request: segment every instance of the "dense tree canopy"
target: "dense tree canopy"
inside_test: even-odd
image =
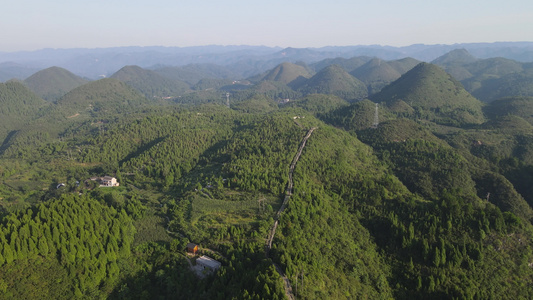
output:
[[[19,83],[0,84],[1,114],[10,118],[1,120],[0,171],[0,298],[17,299],[104,299],[287,299],[286,282],[299,299],[527,299],[533,294],[532,210],[533,142],[527,97],[506,98],[486,105],[473,98],[454,79],[434,65],[422,64],[410,71],[413,60],[387,62],[384,71],[393,69],[404,75],[371,98],[378,102],[378,125],[373,124],[377,105],[369,100],[347,103],[367,96],[368,88],[347,73],[369,62],[364,68],[373,69],[384,61],[334,59],[341,64],[315,73],[303,64],[285,64],[248,82],[205,80],[197,84],[206,88],[169,100],[147,99],[132,87],[115,79],[100,80],[75,88],[54,103],[45,102]],[[163,74],[130,67],[123,70],[131,85],[151,96],[167,90],[138,80],[139,73],[154,81]],[[201,269],[195,256],[186,252],[187,243],[199,244],[199,252],[222,263],[216,273]],[[103,176],[115,177],[120,186],[100,186]],[[309,128],[314,128],[296,162],[294,158]],[[230,108],[225,105],[226,91],[230,91]],[[275,228],[271,249],[265,246]],[[375,90],[382,83],[373,80]]]

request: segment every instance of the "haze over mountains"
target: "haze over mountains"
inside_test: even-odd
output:
[[[290,48],[283,49],[274,47],[254,46],[207,46],[178,48],[174,47],[133,47],[86,49],[46,49],[28,52],[0,52],[0,81],[5,81],[15,77],[21,79],[32,74],[35,69],[43,69],[54,66],[62,67],[80,76],[95,79],[101,76],[109,76],[125,66],[130,65],[137,65],[143,68],[151,68],[158,65],[167,66],[184,66],[190,64],[214,64],[227,67],[241,77],[246,77],[266,71],[283,62],[293,62],[302,61],[309,64],[325,59],[338,57],[349,58],[360,56],[378,57],[384,60],[393,60],[409,57],[422,61],[430,62],[440,56],[455,49],[465,49],[477,58],[503,57],[522,62],[533,61],[533,42],[519,42],[501,43],[482,43],[443,45],[414,45],[403,47],[397,47],[373,45],[369,46],[352,46],[313,48],[302,49]]]
[[[416,66],[420,61],[410,57],[393,60],[386,60],[376,57],[359,56],[350,58],[327,58],[310,64],[300,61],[294,63],[285,61],[267,70],[243,78],[233,67],[211,64],[191,64],[184,66],[155,66],[148,68],[132,65],[123,67],[108,77],[121,80],[148,98],[174,100],[183,103],[190,103],[210,99],[221,98],[221,93],[229,92],[237,100],[257,92],[265,93],[274,98],[293,99],[315,93],[334,94],[348,101],[360,100],[377,93]],[[445,71],[452,75],[453,80],[459,81],[466,90],[479,100],[487,102],[510,96],[533,96],[533,63],[517,61],[505,58],[477,58],[465,49],[456,49],[435,59],[432,63],[439,66]],[[30,75],[23,81],[30,89],[43,99],[53,102],[58,100],[69,91],[90,81],[60,67],[50,67]],[[304,55],[310,55],[308,49]],[[441,86],[437,82],[434,87]],[[410,78],[403,81],[411,82]]]

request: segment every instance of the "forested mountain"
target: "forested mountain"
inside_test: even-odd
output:
[[[347,58],[339,57],[335,58],[331,58],[325,59],[315,63],[311,64],[310,67],[313,68],[315,72],[317,72],[326,67],[332,65],[337,65],[342,67],[345,71],[350,72],[363,65],[367,62],[373,58],[365,56],[355,56],[357,57]]]
[[[521,72],[519,73],[513,73],[505,75],[499,78],[487,79],[482,82],[480,87],[472,91],[472,95],[487,102],[493,101],[504,97],[521,96],[533,96],[533,72]],[[480,83],[474,82],[474,85]]]
[[[52,102],[56,101],[71,90],[88,82],[88,81],[76,75],[65,69],[57,67],[51,67],[37,72],[23,81],[32,91],[45,100]]]
[[[275,81],[283,83],[288,85],[292,82],[298,79],[309,79],[312,75],[308,69],[303,66],[291,63],[282,63],[273,69],[269,71],[264,74],[258,75],[255,81],[265,81],[263,80],[271,81]]]
[[[2,147],[4,146],[5,140],[8,134],[13,134],[24,125],[41,116],[44,109],[50,105],[47,102],[37,96],[21,83],[17,82],[8,82],[6,83],[0,83],[0,140],[3,142]]]
[[[57,102],[58,106],[62,108],[69,108],[79,113],[89,110],[93,111],[97,111],[101,108],[105,109],[113,107],[121,109],[130,105],[138,105],[146,102],[146,99],[132,88],[128,86],[124,83],[116,79],[102,79],[97,81],[91,82],[77,88],[68,93]]]
[[[156,98],[175,98],[184,94],[190,89],[189,85],[182,81],[169,79],[160,75],[153,71],[143,69],[137,66],[125,66],[110,77],[116,79],[117,79],[129,85],[144,95],[149,99]]]
[[[385,86],[399,78],[399,77],[414,67],[421,62],[411,58],[392,61],[384,61],[378,58],[375,58],[362,65],[349,73],[363,82],[367,87],[370,94],[374,94],[380,91]]]
[[[379,93],[371,97],[373,101],[383,103],[390,109],[398,113],[415,117],[421,119],[427,119],[438,123],[447,124],[478,124],[483,122],[482,103],[473,97],[463,88],[461,84],[440,68],[435,65],[425,63],[421,63],[391,84],[382,89]]]
[[[503,97],[522,96],[533,96],[533,69],[529,63],[523,63],[502,57],[482,59],[476,59],[464,49],[460,50],[455,50],[433,61],[433,63],[441,66],[456,79],[461,81],[467,91],[477,98],[485,102],[489,102]]]
[[[502,117],[502,116],[513,115],[523,118],[529,122],[533,125],[533,97],[510,97],[497,100],[490,103],[485,109],[487,115],[491,118]]]
[[[445,66],[445,67],[457,65],[464,65],[472,63],[477,61],[478,59],[472,55],[464,48],[460,49],[453,50],[439,57],[432,61],[432,63],[441,66]]]
[[[194,90],[198,90],[202,91],[203,90],[223,90],[225,89],[223,88],[230,87],[236,84],[236,83],[241,86],[241,81],[237,81],[230,79],[212,79],[207,78],[199,80],[192,88]],[[245,83],[248,84],[247,80]]]
[[[372,102],[369,100],[364,100],[353,103],[346,107],[340,107],[325,114],[322,118],[326,120],[329,123],[335,126],[340,127],[348,131],[360,130],[370,128],[375,121],[376,103]],[[378,120],[382,122],[386,120],[396,118],[389,111],[378,105]]]
[[[401,73],[396,70],[390,65],[386,62],[378,58],[374,58],[362,66],[352,71],[350,74],[360,80],[368,86],[369,92],[371,94],[378,92],[382,88],[391,82],[397,79],[401,76]]]
[[[124,67],[115,77],[92,81],[72,89],[53,104],[42,99],[20,82],[0,83],[0,179],[0,299],[14,299],[422,299],[529,299],[533,293],[533,187],[533,99],[519,94],[484,104],[472,96],[456,79],[435,64],[419,63],[415,59],[387,60],[359,58],[323,60],[309,67],[289,59],[262,71],[254,82],[234,80],[222,70],[209,74],[207,65],[191,65],[185,74],[158,67],[156,72],[134,66]],[[514,75],[528,72],[528,65],[497,59],[473,59],[464,51],[457,51],[439,60],[443,67],[458,66],[473,77],[509,78],[512,94],[522,90]],[[178,77],[190,73],[196,88],[178,98],[155,100],[154,95],[172,90]],[[272,53],[261,68],[283,57],[312,57],[316,52],[286,49]],[[383,79],[383,88],[368,99],[368,87],[347,71],[363,76],[372,85]],[[221,263],[217,271],[201,268],[199,256],[206,255]],[[105,176],[113,176],[120,185],[109,188],[98,182]],[[188,242],[198,245],[198,254],[187,253]]]
[[[349,104],[347,101],[339,97],[331,95],[315,94],[311,94],[295,101],[291,101],[283,105],[284,108],[292,107],[295,108],[301,108],[315,115],[323,115],[333,110],[346,108]]]
[[[357,100],[364,99],[368,94],[366,87],[362,82],[349,74],[339,66],[335,65],[331,65],[321,70],[316,74],[304,82],[297,88],[305,94],[313,94],[317,93],[326,94],[332,94],[347,100]]]
[[[421,62],[421,61],[415,59],[410,57],[400,59],[396,60],[388,61],[389,66],[390,65],[397,71],[401,74],[403,74],[407,72],[413,68]]]

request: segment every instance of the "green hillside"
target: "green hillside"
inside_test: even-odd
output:
[[[264,80],[252,86],[248,89],[243,91],[243,94],[252,96],[257,94],[264,95],[273,99],[293,99],[299,94],[285,84],[281,82],[277,81],[268,81]],[[248,96],[243,98],[249,98]]]
[[[524,96],[529,96],[533,95],[533,78],[532,74],[529,70],[529,64],[523,63],[508,59],[502,58],[475,59],[465,49],[460,50],[455,50],[436,59],[432,62],[441,66],[456,79],[461,81],[466,90],[470,92],[473,96],[485,102],[490,102],[503,97]]]
[[[371,97],[374,102],[383,103],[392,110],[398,101],[402,101],[415,110],[413,117],[430,120],[440,123],[453,125],[474,124],[482,123],[484,118],[481,109],[483,104],[465,91],[461,84],[440,68],[434,65],[426,63],[421,63],[394,82],[384,88],[377,94]],[[399,113],[405,112],[394,109]]]
[[[332,65],[321,70],[307,81],[299,89],[305,94],[314,94],[318,93],[323,94],[331,94],[350,101],[364,99],[368,93],[365,85],[360,81],[346,72],[340,66]]]
[[[493,76],[500,77],[508,74],[520,72],[524,69],[523,68],[522,63],[513,60],[502,58],[487,58],[489,59],[478,60],[469,64],[468,65],[468,70],[473,74],[477,76],[483,75],[488,77]]]
[[[65,69],[57,67],[51,67],[37,72],[23,81],[32,91],[42,98],[50,102],[54,102],[73,89],[88,82],[88,81],[76,75]]]
[[[441,199],[442,193],[452,189],[456,189],[453,193],[460,196],[466,201],[472,201],[473,197],[485,198],[487,193],[491,193],[490,202],[504,211],[509,211],[526,220],[533,220],[533,211],[531,207],[521,194],[519,194],[509,179],[502,175],[494,172],[484,162],[480,162],[468,153],[462,153],[457,151],[418,124],[401,121],[390,121],[380,125],[377,129],[368,129],[358,132],[358,136],[364,141],[372,145],[389,164],[398,178],[413,192],[420,194],[429,199]],[[481,145],[475,140],[470,140],[470,144],[475,148]]]
[[[378,58],[374,58],[362,66],[350,72],[350,74],[363,82],[368,88],[370,94],[374,94],[379,91],[385,86],[391,82],[397,79],[401,76],[401,73],[399,72],[385,61]]]
[[[483,128],[495,129],[501,132],[507,133],[512,135],[517,134],[531,133],[533,129],[533,125],[527,121],[520,117],[515,115],[505,115],[507,116],[496,117],[483,124]]]
[[[363,65],[350,72],[351,75],[357,78],[367,85],[370,94],[374,94],[380,91],[385,86],[397,79],[403,74],[410,70],[420,63],[420,61],[410,58],[406,58],[398,60],[389,61],[385,61],[378,58],[374,58]]]
[[[365,129],[350,133],[315,119],[311,113],[330,102],[342,104],[337,98],[313,95],[301,106],[250,112],[245,101],[236,111],[216,104],[180,109],[149,110],[112,122],[119,114],[98,117],[107,121],[105,130],[87,130],[86,126],[73,127],[62,138],[37,149],[30,158],[17,160],[1,158],[3,185],[0,194],[2,207],[15,213],[4,213],[0,233],[3,294],[13,298],[30,298],[41,293],[56,299],[69,299],[74,297],[135,298],[138,294],[150,298],[172,298],[177,294],[208,299],[255,298],[282,299],[286,297],[282,278],[271,262],[276,262],[284,272],[301,299],[405,298],[472,298],[476,295],[489,298],[526,297],[533,291],[527,284],[533,277],[533,271],[528,266],[533,257],[527,250],[531,244],[531,209],[507,178],[497,172],[481,157],[467,156],[432,133],[425,125],[402,119],[383,121],[377,129]],[[309,126],[318,127],[311,135],[294,170],[294,188],[287,207],[280,217],[269,258],[265,252],[265,242],[284,197],[289,167]],[[187,242],[199,243],[201,253],[221,261],[223,267],[214,274],[205,273],[198,278],[190,269],[196,258],[184,256]],[[115,175],[121,185],[117,188],[98,188],[89,178],[103,174]],[[91,83],[92,89],[100,91],[106,86],[131,91],[125,84],[112,78]],[[363,100],[349,106],[353,115],[359,110],[372,111],[373,103]],[[330,114],[341,113],[348,107],[342,106]],[[300,119],[293,119],[295,110],[299,112]],[[97,212],[92,218],[83,211]]]
[[[504,97],[525,96],[533,96],[533,74],[524,72],[518,73],[511,73],[498,78],[487,79],[479,83],[475,82],[480,86],[472,92],[473,96],[485,102],[490,102]],[[469,84],[473,84],[470,81]]]
[[[202,79],[197,82],[192,88],[194,90],[207,90],[220,89],[224,87],[233,85],[236,82],[230,79],[209,79],[205,78],[207,79]]]
[[[488,105],[484,108],[486,115],[490,118],[500,117],[509,115],[513,115],[518,116],[526,120],[531,124],[533,124],[533,97],[510,97],[493,101]]]
[[[126,118],[127,114],[134,113],[149,104],[148,100],[132,88],[115,79],[102,79],[97,81],[93,81],[74,89],[58,100],[56,104],[46,105],[45,109],[36,116],[34,115],[29,118],[20,118],[23,123],[16,121],[12,124],[18,124],[17,130],[4,142],[0,154],[6,157],[30,157],[39,151],[49,143],[65,135],[71,135],[74,130],[83,135],[87,134],[91,131],[100,129],[107,123],[116,122],[122,118]]]
[[[255,113],[268,112],[273,111],[278,109],[278,103],[273,100],[264,96],[257,95],[249,99],[244,101],[238,102],[230,107],[240,112],[249,113]]]
[[[133,108],[147,103],[147,99],[131,87],[116,79],[108,78],[88,83],[71,91],[57,101],[57,107],[64,117],[77,117],[77,115],[97,115],[109,113],[125,112]]]
[[[457,80],[436,65],[424,63],[408,58],[394,61],[338,59],[320,61],[313,66],[327,65],[309,79],[303,76],[304,64],[280,63],[284,55],[314,55],[312,50],[287,49],[273,55],[278,58],[255,66],[265,78],[257,82],[232,80],[204,65],[189,65],[196,89],[170,101],[148,99],[132,85],[149,93],[173,88],[174,79],[130,65],[116,73],[130,84],[114,78],[100,79],[72,89],[53,104],[42,99],[20,82],[0,83],[0,299],[404,299],[529,299],[533,293],[533,97],[526,96],[503,98],[484,104],[469,94]],[[483,67],[479,60],[470,61],[467,52],[457,51],[439,59],[443,64],[466,68],[475,63],[479,71],[470,74],[500,80],[523,73],[496,73],[497,58]],[[359,67],[370,75],[404,74],[367,100],[367,86],[345,70],[365,60]],[[203,255],[221,263],[213,271],[201,265]],[[114,177],[119,186],[103,186],[102,177]],[[197,244],[196,253],[190,253],[189,243]],[[344,67],[328,63],[345,62]]]
[[[405,142],[409,140],[422,140],[438,144],[442,144],[444,143],[425,127],[409,119],[393,119],[391,120],[385,120],[379,123],[379,127],[373,130],[368,130],[369,126],[360,129],[363,131],[358,131],[361,139],[371,144],[380,143]]]
[[[348,59],[339,57],[340,58],[335,58],[325,59],[321,61],[309,65],[317,72],[323,69],[328,66],[333,65],[337,65],[342,67],[346,72],[350,72],[363,65],[373,58],[370,57],[363,56],[353,57]]]
[[[331,111],[322,118],[335,126],[343,128],[349,131],[366,129],[372,126],[374,122],[376,104],[368,100],[363,100],[351,104],[347,107],[341,107],[335,110]],[[394,118],[394,116],[382,108],[378,108],[378,121],[382,122],[388,119]]]
[[[403,74],[407,72],[413,68],[420,63],[420,61],[410,57],[405,58],[396,60],[388,61],[388,64],[391,66],[401,74]]]
[[[186,93],[189,89],[189,85],[183,82],[166,78],[153,71],[143,69],[137,66],[126,66],[121,69],[111,76],[111,78],[117,79],[129,85],[144,95],[149,99],[158,98],[158,99],[165,98],[175,98]]]
[[[470,78],[474,76],[468,69],[468,65],[479,60],[472,55],[465,49],[455,49],[437,58],[430,63],[432,63],[441,67],[454,78],[464,83],[464,80]]]
[[[344,108],[349,105],[347,101],[336,96],[319,94],[312,94],[304,97],[295,101],[290,101],[282,106],[286,108],[290,107],[295,108],[301,108],[307,111],[316,115],[323,115],[333,110]]]
[[[437,58],[430,63],[437,65],[442,66],[446,68],[450,66],[459,65],[464,65],[476,62],[478,59],[472,55],[465,49],[455,49]]]
[[[285,84],[288,84],[300,77],[306,78],[310,78],[312,75],[305,67],[291,63],[286,62],[277,66],[273,69],[267,72],[260,80],[274,81],[281,82]]]
[[[501,214],[499,208],[481,201],[476,195],[484,193],[480,187],[501,187],[503,192],[508,181],[500,178],[489,183],[466,171],[469,162],[428,132],[423,135],[412,136],[412,140],[404,142],[391,141],[372,145],[377,155],[397,177],[385,174],[372,161],[371,152],[348,135],[321,127],[314,139],[311,139],[298,173],[301,187],[295,198],[298,202],[291,207],[282,223],[280,262],[288,265],[287,272],[297,276],[304,268],[308,277],[318,278],[325,273],[334,278],[338,272],[328,272],[320,263],[339,253],[332,249],[321,256],[314,254],[328,246],[322,239],[343,245],[343,249],[354,249],[336,258],[337,270],[349,265],[356,265],[360,277],[370,280],[361,282],[355,277],[348,281],[334,280],[343,283],[345,295],[338,295],[335,288],[311,287],[301,291],[304,298],[357,298],[360,292],[370,295],[378,294],[385,297],[391,287],[395,298],[468,297],[475,294],[505,298],[516,290],[505,288],[506,283],[497,278],[510,276],[521,281],[506,268],[495,273],[493,266],[501,266],[499,255],[485,248],[491,243],[485,238],[489,235],[502,242],[508,242],[505,231],[496,228],[501,225],[513,227],[512,213]],[[380,272],[366,273],[379,264],[356,249],[367,248],[371,254],[374,246],[361,244],[367,231],[373,237],[378,250],[395,263],[379,267]],[[523,249],[519,241],[513,239],[509,254],[516,258]],[[358,216],[358,220],[366,229],[350,229],[354,225],[344,209]],[[322,218],[328,211],[343,218],[330,217],[329,222]],[[484,282],[480,290],[470,287],[481,278]],[[342,233],[355,232],[359,232],[346,242]],[[483,288],[488,283],[498,285],[497,289],[488,291]],[[394,280],[379,282],[389,271]],[[472,226],[475,219],[488,226]],[[354,262],[350,259],[353,252],[360,258]],[[445,192],[452,186],[460,188],[450,193]],[[333,197],[322,196],[322,188]],[[334,283],[322,278],[326,287]],[[411,125],[413,132],[418,132],[417,125]],[[519,212],[522,207],[516,206],[512,209]],[[368,129],[378,135],[380,130]],[[319,275],[310,275],[318,269]],[[483,220],[500,220],[494,223]],[[459,237],[459,231],[467,234]]]
[[[0,83],[0,140],[2,143],[6,143],[6,138],[10,132],[18,130],[24,125],[25,125],[36,119],[44,114],[44,109],[50,106],[50,104],[40,98],[22,84],[17,82],[9,82],[5,83]],[[2,148],[5,144],[1,144]]]

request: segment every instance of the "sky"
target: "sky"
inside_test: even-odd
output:
[[[245,0],[84,0],[0,0],[0,52],[27,51],[48,48],[98,48],[128,46],[158,46],[179,47],[213,45],[258,45],[301,48],[312,47],[380,44],[381,45],[404,46],[415,44],[445,44],[506,41],[533,41],[533,0],[446,0],[381,0],[377,1],[341,0],[273,0],[267,1]]]

